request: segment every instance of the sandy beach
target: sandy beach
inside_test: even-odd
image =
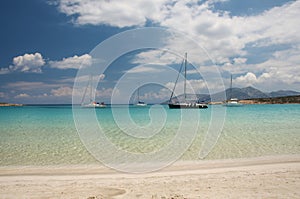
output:
[[[0,167],[0,198],[83,198],[87,199],[98,198],[182,198],[300,198],[300,155],[290,155],[288,156],[275,156],[245,159],[227,160],[215,160],[191,162],[178,162],[162,170],[155,172],[140,174],[130,174],[117,172],[111,169],[98,165],[58,166],[36,167],[31,166],[21,167],[16,166],[12,167]]]

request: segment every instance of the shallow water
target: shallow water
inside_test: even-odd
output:
[[[48,165],[71,164],[92,164],[98,162],[87,150],[81,141],[83,135],[77,132],[73,118],[72,106],[26,106],[22,107],[0,107],[0,166],[9,165]],[[85,119],[91,114],[95,114],[99,125],[108,140],[119,149],[130,153],[143,154],[155,152],[171,144],[177,134],[183,143],[192,143],[181,158],[183,160],[197,160],[207,131],[210,124],[212,106],[205,110],[170,110],[166,107],[144,107],[138,108],[131,105],[128,110],[125,106],[120,105],[112,108],[98,109],[93,112],[76,106],[76,110],[80,110],[81,117]],[[222,107],[215,104],[214,109],[226,109],[225,123],[217,143],[205,159],[246,158],[272,155],[295,154],[300,154],[300,105],[245,105],[241,107]],[[129,112],[132,123],[124,119]],[[93,121],[86,120],[84,125],[91,126]],[[170,156],[177,151],[170,151]],[[196,133],[193,138],[192,130]],[[181,142],[177,142],[179,149]],[[200,125],[195,127],[196,123]],[[181,125],[182,129],[178,130]]]

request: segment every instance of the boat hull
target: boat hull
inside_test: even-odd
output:
[[[168,104],[170,109],[205,109],[209,107],[205,104]]]
[[[81,106],[85,108],[106,108],[106,105],[103,103],[91,103],[89,104],[82,104]]]
[[[146,104],[137,104],[134,106],[142,107],[146,107],[148,105]]]
[[[231,107],[240,107],[244,105],[240,103],[227,103],[225,104],[224,105],[224,106]]]
[[[91,105],[84,105],[81,107],[86,108],[106,108],[106,105],[95,106]]]

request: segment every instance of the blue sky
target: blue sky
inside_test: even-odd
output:
[[[217,65],[226,88],[232,73],[234,77],[234,83],[236,87],[252,86],[267,92],[281,89],[300,91],[300,40],[299,31],[300,5],[299,1],[277,0],[254,0],[250,1],[230,0],[211,0],[205,1],[189,0],[159,0],[149,1],[145,0],[135,1],[126,0],[122,1],[68,0],[45,1],[37,0],[10,0],[1,2],[0,16],[0,101],[22,103],[71,103],[74,79],[80,66],[90,63],[93,58],[89,54],[99,43],[123,31],[144,27],[162,27],[181,31],[204,47],[213,61]],[[181,58],[171,53],[155,49],[134,51],[116,59],[103,74],[96,93],[97,100],[109,103],[112,92],[120,77],[129,71],[137,77],[153,77],[165,79],[162,86],[144,85],[141,94],[141,98],[149,102],[160,102],[166,100],[171,93],[167,88],[171,88],[176,78],[163,72],[167,66],[178,70]],[[209,71],[213,69],[202,56],[186,43],[180,44],[166,37],[165,49],[177,49],[178,54],[189,53],[196,64],[195,68],[189,68],[188,80],[197,93],[207,93],[207,84],[217,90],[223,87],[219,85],[204,81],[195,72],[199,64],[202,71]],[[119,48],[117,43],[111,48]],[[142,81],[136,78],[136,84]]]

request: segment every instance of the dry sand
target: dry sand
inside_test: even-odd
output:
[[[246,159],[187,162],[179,162],[169,167],[157,172],[142,174],[132,174],[120,173],[98,165],[78,166],[26,167],[0,167],[0,198],[82,198],[86,199],[99,198],[177,198],[300,198],[300,155],[291,155],[289,156],[280,156]]]

